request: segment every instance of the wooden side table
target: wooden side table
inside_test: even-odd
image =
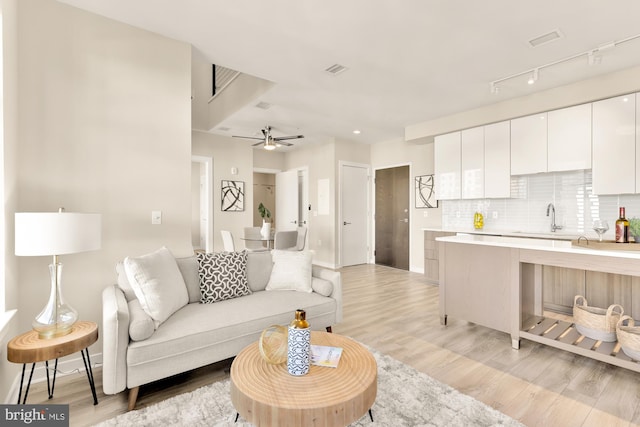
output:
[[[78,321],[73,325],[70,333],[66,335],[49,339],[40,339],[36,331],[30,331],[15,337],[7,345],[7,359],[11,362],[23,364],[19,395],[17,404],[20,404],[25,373],[26,363],[32,363],[31,371],[22,402],[25,405],[36,362],[44,361],[46,366],[47,386],[50,400],[53,395],[57,370],[58,358],[81,351],[82,356],[93,397],[94,405],[98,403],[95,389],[95,385],[89,355],[88,347],[98,340],[98,328],[96,322]],[[55,359],[53,381],[50,388],[49,375],[49,366],[48,361]]]

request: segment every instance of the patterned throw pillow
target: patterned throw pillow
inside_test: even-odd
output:
[[[246,251],[240,252],[204,253],[197,254],[198,268],[200,283],[201,303],[212,303],[251,294],[251,291],[248,285],[246,273],[247,255]]]

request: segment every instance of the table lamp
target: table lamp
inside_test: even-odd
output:
[[[75,213],[66,213],[62,207],[58,212],[39,212],[15,213],[15,255],[20,256],[53,256],[53,262],[49,266],[51,282],[50,295],[47,304],[33,322],[33,329],[38,332],[40,338],[47,339],[62,336],[71,332],[71,328],[77,319],[77,311],[64,302],[61,287],[62,264],[58,259],[60,255],[70,254],[100,249],[101,245],[101,214]]]

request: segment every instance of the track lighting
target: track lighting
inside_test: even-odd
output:
[[[538,81],[538,75],[540,70],[574,60],[581,57],[586,57],[588,65],[590,66],[598,64],[602,61],[602,56],[603,52],[614,49],[618,45],[640,38],[640,34],[639,34],[623,39],[607,43],[586,51],[563,58],[543,65],[495,80],[490,83],[490,92],[494,94],[499,93],[500,89],[499,84],[516,78],[521,78],[528,75],[527,84],[532,85]]]

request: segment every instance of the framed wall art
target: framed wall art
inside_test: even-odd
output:
[[[244,181],[221,180],[221,210],[227,212],[233,212],[244,211]]]
[[[435,197],[434,180],[434,175],[415,176],[415,208],[438,208],[438,202]]]

